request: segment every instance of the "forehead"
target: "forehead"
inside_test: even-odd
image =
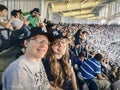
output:
[[[17,14],[20,14],[20,12],[17,12]]]
[[[40,12],[34,11],[32,12],[37,13],[38,13]]]
[[[54,42],[65,41],[66,41],[66,38],[58,38],[60,39],[55,39]]]
[[[5,9],[2,11],[0,12],[7,12],[9,10]]]
[[[37,39],[43,39],[48,40],[47,36],[45,35],[37,35],[31,38],[37,38],[35,39],[39,38]]]

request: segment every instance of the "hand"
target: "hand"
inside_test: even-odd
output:
[[[11,23],[15,17],[13,16],[11,16],[9,22]]]
[[[12,16],[11,15],[10,20],[12,20],[16,17]]]
[[[45,28],[46,28],[45,24],[41,22],[39,22],[39,26]]]

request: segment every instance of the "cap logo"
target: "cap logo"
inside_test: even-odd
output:
[[[53,35],[56,36],[60,34],[56,31],[53,31]]]
[[[46,32],[48,31],[44,28],[42,28],[42,32]]]

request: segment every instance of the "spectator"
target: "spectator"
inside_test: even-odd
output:
[[[39,16],[38,18],[39,14],[39,9],[38,8],[34,8],[31,12],[29,17],[27,19],[29,23],[29,26],[30,28],[38,26],[39,20]]]
[[[116,75],[116,82],[114,82],[111,86],[111,90],[119,90],[120,88],[120,67],[119,67],[117,72]]]
[[[74,38],[75,36],[75,44],[74,51],[76,55],[77,57],[78,55],[78,54],[82,52],[82,38],[81,40],[82,30],[80,29],[75,33]]]
[[[48,89],[52,88],[49,84],[46,73],[44,69],[44,67],[41,60],[45,55],[48,49],[49,42],[48,39],[49,36],[47,32],[42,28],[38,27],[35,27],[31,29],[31,35],[24,41],[24,45],[26,49],[25,54],[21,56],[15,61],[7,67],[7,69],[3,72],[2,77],[2,83],[3,89],[1,90],[50,90]]]
[[[10,28],[12,20],[15,18],[12,16],[11,17],[9,21],[7,20],[8,12],[8,8],[5,6],[0,4],[0,28]]]
[[[117,69],[119,68],[117,66],[113,66],[111,70],[110,78],[109,78],[111,83],[114,83],[116,80],[116,73],[119,71]]]
[[[86,53],[83,52],[79,53],[78,57],[80,61],[81,60],[83,63],[85,59],[85,54]]]
[[[23,25],[28,26],[28,23],[24,16],[22,15],[22,11],[21,10],[17,10],[15,9],[11,11],[11,15],[15,17],[14,18],[12,22],[11,23],[14,29],[17,30],[23,27]]]
[[[68,43],[67,39],[63,36],[62,32],[57,30],[54,30],[51,32],[53,36],[52,39],[51,43],[50,48],[48,51],[47,58],[46,57],[46,62],[44,62],[44,64],[46,68],[47,75],[51,85],[57,88],[64,90],[77,90],[76,80],[74,70],[73,72],[73,68],[71,64],[70,56],[68,48]]]
[[[102,59],[102,55],[98,53],[98,54],[95,55],[94,58],[86,60],[81,66],[80,69],[82,74],[85,80],[86,78],[86,80],[89,79],[94,80],[98,85],[100,89],[101,90],[108,90],[110,85],[109,81],[108,83],[108,78],[103,77],[101,73],[101,66],[100,62]]]

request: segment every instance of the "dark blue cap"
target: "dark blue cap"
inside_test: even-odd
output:
[[[51,36],[51,40],[49,41],[53,42],[55,39],[66,38],[60,30],[51,30],[50,34]]]
[[[45,28],[39,27],[32,27],[30,30],[30,36],[27,38],[35,37],[33,36],[39,35],[43,35],[47,36],[49,41],[51,40],[50,37],[51,39],[51,35],[49,34]]]

